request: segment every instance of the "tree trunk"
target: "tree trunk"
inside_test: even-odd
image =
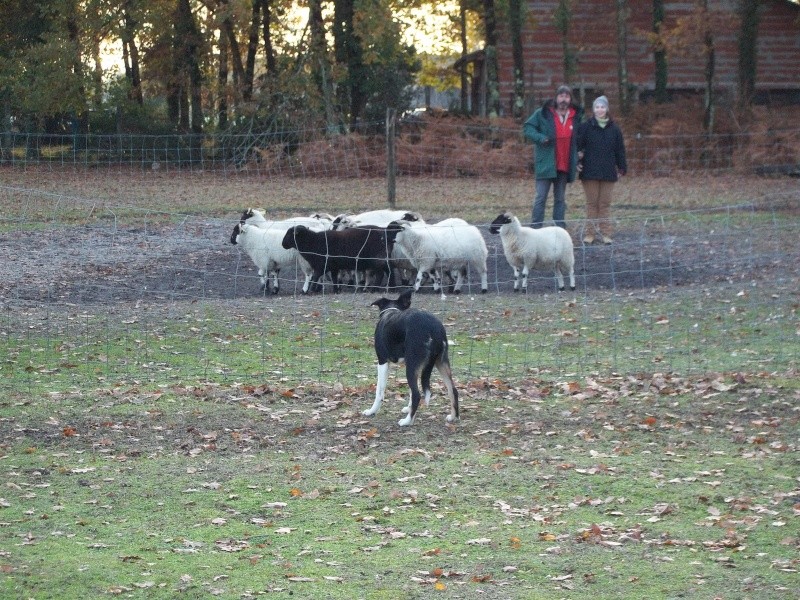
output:
[[[309,0],[309,18],[311,66],[312,75],[320,94],[324,106],[327,128],[330,134],[337,130],[332,99],[333,93],[330,77],[330,67],[326,37],[326,33],[322,10],[322,0]]]
[[[741,21],[738,44],[739,48],[738,67],[738,104],[740,109],[749,109],[752,104],[755,91],[757,68],[757,53],[758,31],[760,18],[759,13],[759,0],[740,0],[739,10]]]
[[[78,24],[79,18],[76,5],[70,3],[67,19],[67,28],[72,54],[72,71],[74,76],[81,82],[79,85],[79,97],[85,99],[86,95],[86,91],[82,82],[84,74],[80,40],[81,31]],[[84,109],[74,115],[73,128],[73,132],[84,132],[88,130],[88,115]]]
[[[100,49],[100,42],[99,38],[95,38],[92,45],[92,54],[94,65],[92,80],[93,81],[92,104],[95,109],[99,109],[102,107],[103,85],[103,70],[101,62]]]
[[[228,74],[228,43],[227,36],[223,30],[220,30],[218,44],[219,48],[218,85],[218,95],[217,123],[219,131],[223,131],[227,128],[228,118],[227,86]]]
[[[715,41],[712,26],[709,22],[708,5],[708,0],[703,0],[703,9],[706,14],[704,37],[704,51],[706,60],[705,69],[704,119],[703,122],[704,128],[707,133],[712,133],[714,128],[716,102],[714,86],[715,74]]]
[[[251,20],[248,35],[248,41],[243,84],[242,89],[243,100],[246,102],[251,101],[253,93],[255,62],[258,48],[259,33],[261,22],[261,0],[252,0]]]
[[[500,113],[500,105],[498,71],[497,54],[497,28],[495,6],[494,0],[483,0],[485,32],[486,87],[487,99],[487,113],[489,117],[497,117]]]
[[[627,62],[627,31],[628,9],[627,0],[616,0],[617,10],[617,38],[618,60],[618,76],[620,108],[622,114],[627,116],[630,112],[630,99]]]
[[[654,96],[655,102],[660,104],[668,102],[669,98],[667,89],[668,83],[668,68],[666,52],[662,38],[662,28],[665,15],[664,6],[664,0],[653,0],[653,31],[656,37],[653,50],[655,77],[655,85]]]
[[[191,33],[189,37],[189,44],[187,48],[188,62],[188,72],[190,84],[191,106],[191,129],[192,133],[199,134],[203,132],[203,120],[202,89],[203,77],[200,64],[201,60],[201,49],[202,41],[200,32],[190,12],[189,17],[191,25]],[[189,0],[185,0],[187,9],[189,6]],[[199,138],[196,140],[199,145]]]
[[[366,96],[362,87],[363,83],[363,52],[359,41],[354,34],[354,0],[334,0],[334,22],[333,26],[335,59],[337,64],[346,70],[345,84],[340,86],[340,102],[342,107],[346,107],[351,126],[355,126],[366,103]]]
[[[515,119],[523,116],[523,110],[525,102],[524,65],[524,58],[521,32],[524,15],[524,10],[522,0],[509,0],[509,26],[511,35],[513,63],[513,80],[512,115]]]
[[[274,75],[277,67],[274,46],[272,42],[271,30],[272,20],[272,10],[270,0],[260,0],[262,7],[262,25],[266,67],[267,73]]]
[[[241,52],[232,19],[229,13],[230,9],[228,0],[218,0],[218,5],[223,14],[221,25],[228,39],[229,53],[233,70],[233,80],[234,88],[237,93],[241,93],[241,87],[242,83],[245,79],[244,72],[244,65],[242,61]]]
[[[130,87],[129,97],[140,106],[143,105],[143,97],[140,72],[140,61],[138,49],[135,38],[137,23],[131,13],[131,1],[127,0],[123,7],[123,25],[121,39],[123,46],[123,54],[127,56],[125,64],[125,74]]]
[[[467,26],[465,0],[460,0],[459,5],[460,38],[461,46],[461,56],[462,60],[460,64],[460,106],[462,114],[468,114],[469,108],[469,94],[466,58],[468,48],[467,43]]]
[[[193,17],[189,0],[178,0],[175,15],[173,49],[173,63],[174,83],[177,87],[177,106],[179,110],[179,126],[182,131],[191,131],[195,133],[201,133],[203,128],[202,97],[202,74],[200,68],[200,50],[202,42],[201,36]]]
[[[577,58],[569,42],[569,31],[571,27],[572,19],[571,0],[559,0],[554,17],[555,28],[561,35],[562,42],[564,78],[563,83],[571,86],[571,83],[576,76],[577,68]]]

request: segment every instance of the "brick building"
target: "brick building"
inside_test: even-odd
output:
[[[765,0],[761,2],[757,54],[756,101],[800,102],[800,4],[791,0]],[[588,100],[603,92],[614,101],[618,95],[618,75],[616,5],[615,0],[579,0],[572,3],[572,19],[567,41],[577,60],[575,81],[567,82],[577,89],[583,89]],[[527,111],[551,95],[564,78],[564,67],[562,37],[555,26],[553,16],[558,5],[558,0],[529,0],[522,38],[525,69],[524,78]],[[737,13],[738,0],[708,0],[708,6],[712,14],[716,62],[715,84],[721,103],[735,98],[737,87],[739,19]],[[652,31],[652,1],[628,0],[630,14],[627,24],[627,59],[628,79],[634,97],[646,98],[654,89],[654,56],[646,35]],[[685,52],[668,55],[668,89],[672,92],[701,92],[705,85],[705,60],[701,42],[686,45]],[[498,63],[502,114],[511,115],[513,68],[511,45],[506,23],[499,21]],[[479,112],[484,103],[483,84],[483,52],[477,52],[467,58],[473,65],[472,112]],[[665,28],[673,28],[678,19],[688,17],[697,4],[693,2],[665,2]]]

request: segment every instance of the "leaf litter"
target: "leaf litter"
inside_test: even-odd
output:
[[[178,556],[240,555],[259,564],[265,551],[282,556],[281,548],[314,537],[314,548],[337,547],[345,530],[364,556],[390,556],[396,562],[398,550],[441,564],[409,577],[409,582],[443,591],[450,585],[479,585],[522,590],[541,585],[540,576],[562,591],[585,589],[607,579],[614,559],[603,559],[584,572],[559,572],[565,559],[598,549],[613,553],[646,552],[664,564],[701,558],[726,570],[744,569],[753,581],[741,584],[788,599],[787,579],[800,569],[800,479],[787,465],[796,464],[799,390],[783,383],[795,374],[735,373],[682,378],[669,372],[548,382],[534,378],[514,382],[483,378],[463,384],[463,420],[452,428],[440,423],[441,385],[434,384],[434,399],[411,430],[397,428],[387,414],[366,420],[360,413],[372,387],[309,385],[287,390],[270,386],[181,388],[163,391],[158,410],[141,406],[155,401],[147,392],[114,390],[103,409],[86,412],[79,403],[64,402],[43,422],[29,422],[24,414],[3,417],[3,495],[0,505],[0,532],[13,542],[0,558],[0,569],[14,576],[21,570],[20,548],[55,538],[43,525],[60,513],[113,515],[117,504],[87,496],[78,506],[65,497],[43,508],[41,491],[73,479],[82,490],[116,492],[125,472],[143,461],[178,461],[183,483],[179,495],[201,498],[211,494],[217,509],[206,521],[213,531],[194,540],[191,531],[203,524],[186,522],[185,537],[163,542]],[[283,577],[289,586],[333,582],[345,584],[361,577],[347,570],[347,555],[306,564],[302,559],[318,552],[298,549]],[[123,550],[114,539],[100,536],[85,540],[90,552],[118,552],[124,565],[151,560],[144,552]],[[257,459],[284,466],[265,489],[265,469],[241,473],[231,462]],[[157,588],[166,582],[152,578],[109,582],[109,589]],[[50,457],[56,468],[21,469],[14,465],[25,458]],[[316,509],[347,516],[346,526],[314,522]],[[258,498],[256,510],[243,510],[241,499]],[[629,584],[641,585],[647,570],[630,576]],[[522,554],[531,554],[544,561],[544,572]],[[403,403],[387,399],[385,413]],[[79,435],[63,435],[66,421]],[[65,526],[66,536],[74,536],[74,525]]]

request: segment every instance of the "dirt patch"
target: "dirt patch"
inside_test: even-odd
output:
[[[256,269],[248,256],[229,243],[231,222],[220,219],[193,219],[177,225],[119,228],[97,223],[87,226],[59,227],[22,235],[11,233],[0,235],[0,253],[14,259],[0,262],[0,293],[8,300],[42,303],[102,304],[142,300],[172,302],[177,300],[246,298],[261,294]],[[576,282],[578,290],[613,289],[626,290],[743,279],[768,280],[799,276],[800,265],[793,223],[763,218],[745,228],[747,213],[725,222],[714,221],[708,225],[682,218],[630,220],[618,227],[613,245],[584,245],[576,240]],[[480,226],[490,252],[487,264],[491,293],[512,293],[513,274],[503,254],[499,236],[489,234],[487,225]],[[529,293],[555,292],[554,274],[538,270],[529,280]],[[296,273],[289,269],[281,272],[281,296],[300,293]],[[477,294],[480,283],[473,276],[468,291]],[[572,236],[579,240],[583,231],[576,225]]]

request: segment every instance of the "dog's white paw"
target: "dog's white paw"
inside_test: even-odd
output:
[[[446,420],[447,423],[452,423],[457,419],[451,415],[447,415]]]
[[[409,426],[411,425],[412,421],[412,419],[410,415],[398,421],[398,425],[402,427]]]
[[[410,406],[406,406],[402,408],[401,411],[403,414],[407,414],[410,412],[411,408]]]

